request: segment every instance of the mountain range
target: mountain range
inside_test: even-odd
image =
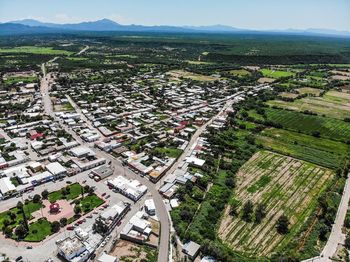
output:
[[[127,25],[122,25],[114,21],[107,19],[103,19],[89,22],[73,23],[61,24],[40,22],[40,21],[32,19],[24,19],[4,23],[0,23],[0,35],[36,34],[45,33],[67,33],[81,31],[114,31],[137,32],[153,32],[186,33],[229,33],[266,34],[283,34],[306,35],[331,36],[350,37],[350,32],[346,31],[340,31],[325,29],[314,29],[298,30],[294,29],[280,30],[266,30],[260,31],[256,30],[242,29],[224,25],[198,26],[169,26],[165,25],[159,26]]]

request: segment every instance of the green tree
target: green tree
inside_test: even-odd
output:
[[[266,209],[264,204],[260,203],[260,205],[259,203],[255,210],[255,221],[256,223],[260,223],[261,222],[264,217],[265,219],[266,213]]]
[[[43,190],[41,194],[42,198],[43,199],[48,199],[49,193],[47,190],[44,190],[44,192]]]
[[[59,231],[60,229],[60,223],[57,221],[53,221],[51,224],[51,229],[53,233],[55,233]]]
[[[285,215],[281,215],[278,220],[277,223],[276,228],[278,233],[281,234],[287,234],[289,230],[288,228],[289,224],[289,220],[288,219]]]
[[[244,204],[243,208],[242,219],[247,222],[251,222],[252,216],[251,218],[253,211],[253,204],[251,200],[249,200]]]

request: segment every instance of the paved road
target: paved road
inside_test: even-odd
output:
[[[168,213],[164,204],[163,199],[157,190],[154,184],[148,180],[139,176],[130,170],[124,167],[120,161],[109,154],[94,148],[92,144],[87,143],[83,140],[60,120],[56,118],[52,110],[52,106],[49,94],[50,82],[48,77],[43,77],[41,89],[44,104],[45,112],[54,118],[59,122],[66,132],[71,134],[75,140],[81,144],[85,145],[89,147],[96,152],[97,156],[103,157],[110,161],[115,173],[126,176],[131,179],[135,179],[146,185],[153,198],[157,212],[157,216],[160,222],[160,241],[158,255],[158,262],[168,262],[169,252],[170,228],[170,223]],[[94,128],[88,119],[85,118],[76,104],[71,99],[72,105],[76,111],[82,114],[82,119],[87,121],[88,126]]]
[[[80,55],[89,49],[89,48],[88,44],[86,47],[85,45],[85,48],[81,50],[76,54],[79,55]]]
[[[345,234],[343,234],[342,230],[348,208],[348,204],[350,199],[350,172],[347,178],[342,197],[341,201],[339,205],[335,220],[332,229],[331,233],[324,248],[319,257],[312,258],[304,261],[304,262],[309,261],[321,262],[332,261],[330,258],[334,255],[336,251],[339,244],[344,244],[345,238]]]

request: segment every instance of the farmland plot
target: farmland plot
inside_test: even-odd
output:
[[[262,145],[267,149],[313,163],[319,165],[330,168],[335,169],[341,165],[345,157],[349,155],[349,146],[343,143],[327,139],[319,138],[299,133],[280,129],[270,128],[263,131],[256,137],[257,143]]]
[[[299,111],[303,111],[308,110],[318,114],[340,119],[343,119],[350,116],[350,94],[336,91],[329,91],[322,97],[308,97],[296,100],[292,102],[288,102],[279,100],[273,100],[266,102],[271,106],[275,106],[288,109]]]
[[[350,123],[342,120],[331,118],[326,117],[303,114],[295,111],[267,108],[265,111],[267,120],[280,124],[286,129],[304,133],[311,134],[316,131],[320,132],[321,137],[323,137],[335,140],[339,140],[345,142],[350,141]],[[249,112],[249,115],[259,120],[253,113]]]
[[[221,239],[235,249],[243,252],[247,255],[256,256],[266,256],[275,251],[282,250],[289,243],[298,236],[302,227],[317,205],[317,199],[324,190],[329,184],[334,175],[331,170],[306,162],[289,157],[267,151],[260,151],[254,155],[251,159],[242,166],[237,175],[237,182],[234,199],[240,203],[240,208],[248,200],[253,201],[255,208],[258,203],[263,203],[266,208],[266,217],[259,223],[242,221],[240,213],[233,217],[229,215],[230,206],[226,210],[218,232]],[[283,213],[289,218],[290,223],[289,232],[285,235],[280,235],[276,230],[276,222]]]

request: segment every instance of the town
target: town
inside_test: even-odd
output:
[[[294,44],[292,49],[283,37],[219,35],[145,32],[112,33],[56,31],[60,27],[36,26],[13,23],[36,30],[48,30],[38,35],[0,36],[0,210],[0,261],[84,262],[173,261],[219,262],[224,261],[348,261],[350,245],[350,179],[348,175],[350,164],[350,59],[335,52],[348,52],[349,38],[335,38],[329,42],[318,36],[290,36]],[[108,19],[89,23],[106,26]]]

